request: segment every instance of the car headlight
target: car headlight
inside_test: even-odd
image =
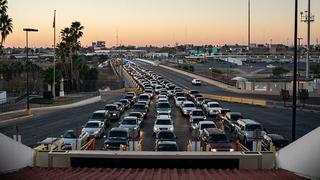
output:
[[[172,131],[175,129],[172,127],[170,127],[169,130]]]
[[[154,131],[159,131],[159,128],[155,127],[154,126]]]
[[[233,152],[234,152],[234,149],[231,149],[228,151]]]
[[[187,113],[187,110],[186,109],[182,110],[186,113]]]
[[[111,115],[116,116],[116,113],[114,113]]]
[[[217,149],[211,149],[211,152],[217,152]]]

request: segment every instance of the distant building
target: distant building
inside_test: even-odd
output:
[[[97,42],[92,42],[92,47],[94,50],[98,50],[105,49],[106,48],[106,44],[105,41],[95,41]]]
[[[271,44],[270,47],[270,54],[273,55],[284,55],[288,53],[289,47],[285,45],[281,44]]]

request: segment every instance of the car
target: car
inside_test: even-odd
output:
[[[154,80],[151,80],[150,83],[153,88],[157,86],[158,84],[158,82]]]
[[[176,141],[177,138],[174,132],[166,130],[161,130],[163,131],[159,131],[155,136],[155,142],[157,143],[159,141]]]
[[[140,112],[131,112],[127,115],[130,116],[132,116],[137,117],[140,122],[140,123],[141,128],[144,122],[144,118],[142,113]]]
[[[130,101],[127,99],[120,99],[119,103],[120,101],[123,105],[125,109],[126,110],[130,109],[131,105]]]
[[[200,101],[204,100],[204,99],[205,98],[200,94],[195,94],[195,95],[191,97],[192,101],[196,103],[198,97],[199,98],[203,98],[203,99],[200,100]],[[199,102],[201,103],[203,102]]]
[[[125,146],[129,146],[129,137],[128,132],[127,130],[122,128],[114,127],[109,132],[107,138],[104,142],[103,150],[112,150],[112,151],[116,150],[120,150],[121,145]]]
[[[170,116],[162,115],[158,116],[157,117],[157,118],[154,124],[153,130],[154,134],[154,135],[159,132],[159,131],[164,130],[174,131],[174,127],[173,125],[174,123],[172,121]]]
[[[201,86],[202,82],[198,79],[193,79],[192,81],[192,85]]]
[[[141,121],[139,121],[139,119],[137,117],[133,116],[128,116],[124,118],[119,124],[119,128],[123,128],[127,129],[129,133],[129,137],[135,138],[140,137],[140,125]]]
[[[169,92],[165,89],[161,89],[159,95],[164,95],[169,96],[168,93]]]
[[[155,87],[155,91],[158,95],[160,92],[160,91],[163,87],[160,85],[156,85]]]
[[[157,112],[157,117],[164,115],[170,117],[171,119],[171,113],[167,112],[159,112],[158,114]]]
[[[189,90],[187,96],[188,99],[190,100],[194,99],[194,95],[199,94],[199,92],[195,90]]]
[[[205,109],[207,107],[207,103],[214,101],[213,100],[205,98],[202,103],[202,109]]]
[[[73,144],[75,144],[78,139],[80,139],[81,145],[81,146],[87,143],[89,139],[89,134],[86,132],[77,133],[73,130],[68,130],[61,136],[65,149],[68,150],[72,150]],[[78,134],[80,135],[77,135]]]
[[[189,101],[184,101],[181,106],[181,110],[183,114],[183,115],[188,116],[189,116],[191,111],[195,109],[196,109],[196,107],[193,102]]]
[[[135,92],[128,92],[127,95],[129,95],[133,96],[133,100],[136,101],[137,97]]]
[[[183,89],[180,87],[175,87],[174,92],[175,90],[175,94],[178,92],[183,92]]]
[[[189,119],[190,123],[194,121],[192,120],[196,118],[201,118],[206,119],[206,117],[203,111],[204,110],[199,109],[195,109],[191,111],[190,114],[190,118]]]
[[[166,112],[170,114],[171,112],[171,106],[169,102],[159,102],[158,104],[157,102],[156,109],[157,114],[161,112]]]
[[[131,112],[141,112],[142,113],[144,118],[146,118],[147,112],[148,112],[148,108],[146,108],[146,105],[141,103],[137,103],[135,104],[134,104]]]
[[[163,98],[168,99],[168,96],[166,95],[158,95],[157,97],[158,99]]]
[[[202,117],[198,117],[196,118],[192,118],[191,120],[190,129],[191,131],[196,130],[199,128],[199,122],[205,121],[207,120]]]
[[[174,141],[158,141],[158,142],[155,147],[155,151],[179,151],[177,143]]]
[[[126,95],[124,99],[127,99],[129,101],[131,105],[135,103],[135,99],[133,95]]]
[[[262,145],[263,150],[270,151],[271,151],[271,145],[275,146],[275,150],[278,151],[282,148],[288,145],[289,144],[289,140],[278,134],[266,134],[263,136]]]
[[[113,104],[117,105],[120,112],[121,113],[122,113],[126,110],[125,109],[124,105],[120,102],[114,102]]]
[[[187,100],[185,97],[176,97],[175,100],[175,104],[178,108],[179,107],[181,106],[183,102]]]
[[[109,117],[110,115],[108,111],[106,110],[98,110],[94,112],[92,112],[94,113],[90,116],[89,121],[100,120],[98,121],[104,122],[105,126],[110,126],[110,122]]]
[[[180,97],[186,97],[185,93],[183,92],[176,92],[175,94],[175,98]]]
[[[196,106],[201,107],[202,107],[203,101],[205,98],[201,96],[202,97],[197,97],[195,98],[195,102]]]
[[[238,122],[236,121],[243,118],[243,117],[241,113],[239,112],[228,112],[226,115],[224,121],[223,119],[224,128],[229,130],[230,132],[234,132],[235,128],[235,124]]]
[[[105,126],[104,122],[98,121],[88,121],[85,126],[83,126],[82,132],[86,132],[90,135],[88,136],[93,136],[94,138],[98,138],[102,137],[105,132]]]
[[[239,119],[236,124],[235,127],[236,134],[239,139],[246,145],[249,143],[250,143],[256,139],[262,139],[266,132],[263,127],[260,123],[254,120],[250,119]]]
[[[149,109],[149,105],[147,101],[137,101],[137,103],[144,104],[147,109],[148,111]]]
[[[204,149],[210,148],[208,150],[212,152],[222,151],[233,152],[234,150],[232,147],[231,141],[228,138],[225,133],[221,129],[215,128],[205,128],[200,136],[200,146]]]
[[[153,90],[149,89],[145,89],[147,90],[144,90],[143,94],[148,94],[151,100],[153,98],[154,94]]]
[[[197,128],[195,133],[197,134],[195,134],[198,139],[202,133],[204,129],[209,128],[217,128],[217,125],[212,121],[200,121],[198,124],[198,130]]]
[[[149,107],[150,103],[150,98],[149,94],[143,93],[145,94],[141,94],[139,97],[138,101],[142,101],[146,102],[146,103]]]
[[[223,108],[221,108],[219,103],[217,102],[208,102],[205,109],[203,110],[208,114],[206,115],[213,116],[217,116],[220,112],[221,114],[221,109]]]
[[[112,104],[108,104],[106,105],[105,106],[105,110],[107,110],[110,114],[110,120],[116,120],[120,119],[121,113],[120,115],[120,111],[118,105]]]
[[[175,92],[175,87],[177,87],[173,84],[167,84],[166,87],[167,91],[169,96],[173,96]]]

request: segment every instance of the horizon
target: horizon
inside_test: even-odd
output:
[[[74,21],[80,21],[84,28],[84,37],[80,39],[81,43],[83,47],[91,46],[92,42],[100,40],[105,41],[108,48],[116,46],[117,42],[116,38],[117,30],[119,37],[119,45],[130,45],[142,47],[151,45],[159,47],[170,46],[175,46],[175,44],[214,45],[236,44],[243,45],[247,45],[247,0],[228,0],[227,2],[215,0],[202,0],[201,2],[194,0],[177,0],[173,2],[166,0],[161,1],[157,0],[139,0],[135,1],[129,0],[108,1],[98,0],[94,1],[94,3],[83,0],[63,2],[58,0],[53,2],[49,0],[33,0],[25,1],[11,0],[8,3],[8,14],[13,18],[14,32],[8,38],[5,43],[5,47],[24,47],[25,41],[25,35],[22,29],[26,27],[38,28],[39,32],[30,34],[30,47],[52,47],[53,41],[53,11],[57,10],[56,22],[57,38],[59,43],[59,33],[61,29],[68,26]],[[293,37],[293,1],[287,0],[278,1],[272,0],[257,1],[251,0],[251,44],[270,44],[272,38],[272,44],[282,44],[291,46]],[[311,26],[311,44],[318,43],[320,27],[319,19],[320,17],[320,1],[313,1],[311,6],[312,12],[315,16],[315,21]],[[306,24],[299,22],[299,37],[303,37],[302,45],[306,45]],[[299,11],[304,11],[307,7],[307,1],[300,4]],[[69,10],[74,7],[73,11]],[[73,4],[77,1],[77,5]],[[272,12],[268,11],[272,8]]]

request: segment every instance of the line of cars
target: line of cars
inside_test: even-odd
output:
[[[172,83],[158,75],[152,71],[149,71],[137,66],[128,66],[126,68],[133,77],[144,90],[153,88],[155,92],[159,94],[157,102],[161,104],[166,102],[166,97],[173,97],[176,106],[179,107],[183,115],[189,117],[190,128],[194,135],[201,143],[203,147],[209,145],[212,151],[221,150],[225,151],[228,150],[233,151],[229,138],[226,135],[225,130],[239,138],[242,143],[249,146],[253,141],[258,139],[262,140],[262,144],[263,150],[270,150],[270,144],[275,145],[276,149],[280,149],[289,143],[289,141],[280,135],[276,134],[268,134],[266,130],[262,125],[262,124],[252,119],[244,118],[240,112],[234,112],[229,109],[222,108],[219,102],[203,97],[197,90],[190,90],[186,92]],[[192,79],[192,85],[201,85],[201,81],[197,79]],[[214,121],[207,119],[207,116],[213,117]],[[169,105],[167,105],[167,109],[163,111],[169,111]]]

